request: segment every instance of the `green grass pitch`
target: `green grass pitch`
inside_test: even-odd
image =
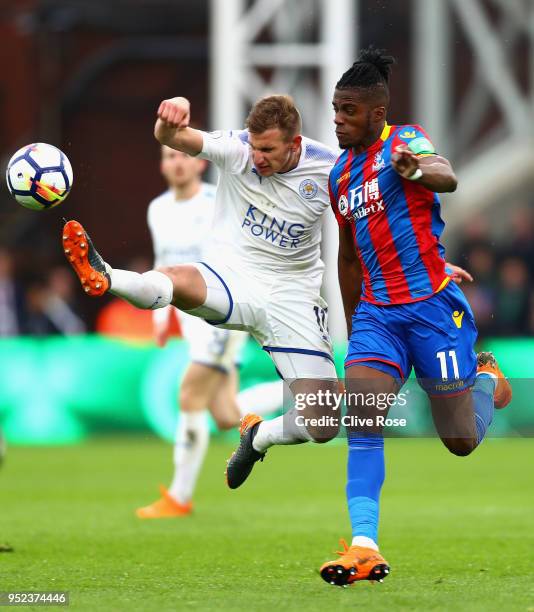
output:
[[[134,508],[154,500],[158,482],[166,483],[170,475],[171,448],[158,440],[141,438],[103,438],[80,446],[60,448],[10,448],[6,462],[0,472],[0,544],[8,542],[15,552],[0,554],[0,591],[69,590],[72,608],[90,610],[373,610],[513,610],[534,611],[534,488],[533,445],[531,439],[488,440],[469,458],[452,457],[437,440],[386,440],[387,474],[382,500],[380,543],[393,571],[383,584],[359,583],[345,590],[324,584],[317,571],[322,562],[331,558],[339,537],[349,538],[350,532],[344,497],[345,445],[284,447],[272,449],[241,490],[228,491],[224,483],[224,462],[232,448],[222,443],[212,443],[197,491],[194,517],[142,523],[134,515]]]

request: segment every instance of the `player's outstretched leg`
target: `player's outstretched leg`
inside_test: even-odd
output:
[[[86,293],[91,296],[96,297],[103,295],[110,288],[110,279],[104,262],[102,258],[96,250],[91,240],[80,223],[76,221],[72,220],[65,224],[62,237],[64,253],[77,275]]]
[[[347,586],[357,581],[366,580],[382,582],[385,577],[389,574],[390,568],[387,562],[377,550],[361,546],[353,545],[349,547],[345,541],[341,540],[343,551],[337,551],[339,558],[335,560],[324,563],[320,569],[321,577],[330,584],[338,586]]]
[[[62,236],[63,250],[87,294],[96,297],[101,296],[107,291],[125,300],[140,309],[155,309],[162,308],[172,303],[179,308],[195,316],[216,320],[225,316],[230,306],[228,295],[218,279],[214,280],[215,288],[208,287],[204,278],[196,264],[183,264],[159,270],[150,270],[142,274],[126,270],[114,269],[106,263],[97,251],[87,233],[78,221],[70,221],[65,224]],[[213,306],[206,304],[208,298]]]
[[[248,414],[241,419],[240,432],[240,441],[239,445],[228,461],[226,469],[226,478],[229,488],[235,489],[242,485],[249,475],[257,461],[263,461],[266,453],[261,453],[255,450],[253,446],[253,441],[258,428],[263,419],[255,414]]]

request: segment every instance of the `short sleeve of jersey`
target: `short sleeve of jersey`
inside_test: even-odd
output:
[[[241,171],[248,160],[249,154],[249,148],[245,139],[239,137],[241,131],[217,131],[213,132],[202,132],[203,140],[203,147],[198,157],[211,161],[225,171],[232,173],[237,173]]]
[[[407,126],[404,126],[399,130],[399,139],[406,144],[412,153],[419,156],[435,155],[436,151],[434,146],[425,130],[419,125],[411,125]]]

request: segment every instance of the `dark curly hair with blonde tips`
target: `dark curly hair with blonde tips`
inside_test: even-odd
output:
[[[369,96],[379,95],[389,102],[389,80],[391,72],[391,68],[396,62],[395,58],[391,55],[387,55],[385,50],[374,48],[372,45],[361,51],[357,61],[342,76],[336,85],[336,89],[340,90],[353,89],[359,89]]]

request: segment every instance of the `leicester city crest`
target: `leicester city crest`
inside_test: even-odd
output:
[[[310,199],[314,198],[317,194],[318,190],[318,185],[314,180],[310,179],[305,179],[300,183],[299,189],[300,195],[306,199]]]

